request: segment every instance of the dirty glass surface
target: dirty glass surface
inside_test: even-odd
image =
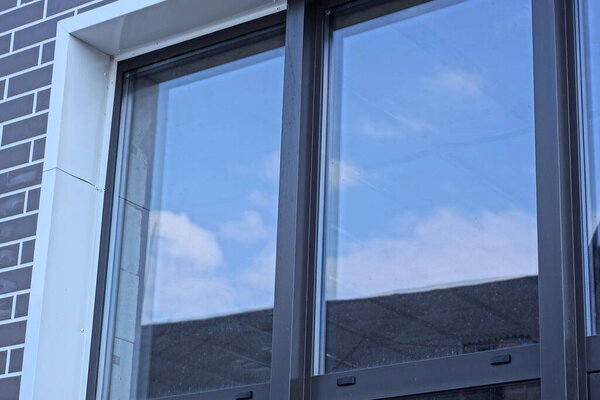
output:
[[[121,152],[117,183],[112,258],[112,277],[109,281],[110,317],[106,328],[104,398],[144,399],[266,382],[270,377],[272,319],[283,82],[283,39],[279,35],[257,41],[209,49],[130,72],[125,77],[120,139]]]
[[[330,24],[329,59],[321,217],[320,291],[321,301],[317,314],[316,373],[326,373],[469,353],[538,342],[537,248],[531,0],[438,0],[402,10],[404,2],[386,3],[386,9],[334,10]]]
[[[540,400],[541,398],[539,381],[513,384],[499,385],[481,388],[469,389],[446,392],[415,396],[408,396],[388,400]]]

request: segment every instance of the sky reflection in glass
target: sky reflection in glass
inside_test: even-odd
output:
[[[159,323],[203,318],[273,307],[275,250],[283,78],[283,49],[277,49],[159,84],[157,128],[150,237],[149,265],[145,291],[143,323]]]
[[[114,274],[110,291],[112,321],[108,323],[110,335],[106,360],[106,396],[112,398],[156,398],[266,382],[270,379],[276,236],[283,88],[283,37],[278,29],[263,32],[259,38],[246,37],[210,48],[205,48],[126,73],[121,126],[121,174],[117,184],[118,194],[114,241]]]
[[[447,1],[441,0],[336,30],[332,34],[328,111],[327,178],[324,212],[324,297],[329,302],[482,284],[537,275],[537,257],[532,47],[530,0],[487,0]],[[325,317],[324,352],[330,354],[349,340],[340,331],[349,329],[352,318],[361,318],[358,305],[355,316]],[[447,343],[427,343],[431,348],[443,346],[448,350],[431,350],[430,355],[415,355],[375,361],[375,365],[415,358],[468,352]],[[357,349],[343,359],[325,363],[325,371],[363,366]],[[391,332],[370,332],[357,347],[367,348]],[[441,320],[428,322],[451,333],[453,328]]]
[[[333,38],[334,75],[330,133],[329,188],[340,201],[330,209],[328,228],[337,241],[337,246],[328,248],[330,257],[336,251],[338,267],[334,298],[351,298],[439,284],[537,274],[533,99],[530,13],[528,4],[520,0],[503,1],[477,0],[462,3],[413,18],[403,19],[402,13],[335,31]],[[377,267],[378,277],[368,271],[369,267]],[[488,20],[483,15],[496,16]]]

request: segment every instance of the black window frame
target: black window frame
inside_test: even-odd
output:
[[[579,72],[578,0],[532,0],[537,214],[539,270],[538,282],[540,343],[448,357],[314,376],[312,372],[313,360],[318,221],[323,105],[327,68],[328,20],[331,9],[369,3],[385,4],[387,0],[289,0],[286,10],[156,51],[119,62],[118,66],[101,240],[87,392],[87,399],[96,399],[102,328],[116,169],[123,77],[127,71],[277,26],[285,26],[285,55],[281,157],[271,375],[270,383],[175,396],[168,399],[233,399],[250,390],[254,399],[297,400],[378,399],[524,381],[540,381],[542,400],[586,399],[588,395],[588,374],[600,370],[600,336],[586,337],[584,300],[580,166]],[[510,364],[490,365],[492,358],[508,354],[512,357]],[[337,380],[344,377],[354,377],[356,384],[338,387]],[[406,8],[436,0],[405,0]]]

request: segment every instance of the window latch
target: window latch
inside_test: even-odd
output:
[[[509,354],[502,354],[504,355],[499,355],[491,358],[490,363],[492,365],[499,365],[511,363],[511,355]]]
[[[356,379],[355,376],[348,376],[346,377],[338,378],[337,381],[337,386],[348,386],[353,385],[356,383]]]
[[[237,394],[235,398],[235,400],[243,400],[252,399],[253,397],[253,392],[251,391],[245,391],[247,392],[242,392]]]

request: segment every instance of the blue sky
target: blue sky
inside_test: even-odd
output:
[[[330,142],[326,267],[328,298],[349,298],[537,274],[531,17],[529,0],[473,0],[454,2],[444,1],[430,3],[448,5],[425,13],[413,8],[410,19],[402,12],[341,30],[334,33],[329,132]],[[154,246],[150,250],[153,272],[146,284],[144,324],[198,318],[272,307],[283,78],[283,52],[282,48],[161,84],[157,118],[160,143],[155,181],[161,183],[153,199]]]
[[[154,182],[161,183],[154,188],[152,206],[158,239],[151,255],[156,273],[150,275],[154,289],[146,294],[145,322],[158,322],[197,318],[255,309],[272,307],[273,297],[275,244],[283,87],[283,49],[277,49],[160,84],[157,121],[161,146],[157,149]]]
[[[431,9],[436,2],[426,5],[428,12],[408,18],[401,12],[339,30],[333,35],[332,98],[330,102],[330,158],[341,171],[332,182],[330,220],[339,219],[328,226],[328,298],[349,298],[537,274],[535,223],[535,173],[531,21],[530,0],[473,0],[458,2],[443,2],[450,6]]]

